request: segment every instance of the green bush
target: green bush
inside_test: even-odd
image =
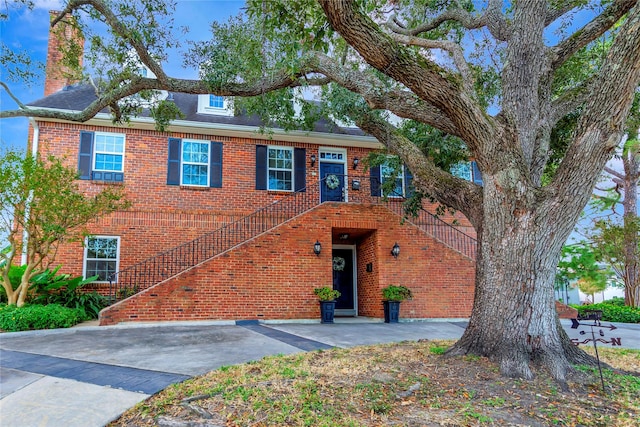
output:
[[[83,309],[88,316],[94,319],[98,318],[99,311],[107,305],[107,298],[95,292],[83,292],[80,288],[96,280],[98,276],[95,276],[84,279],[80,276],[76,277],[72,277],[68,274],[64,274],[56,275],[61,266],[59,266],[53,270],[47,270],[37,275],[31,280],[32,284],[30,288],[36,296],[30,301],[35,304],[58,304],[68,308]]]
[[[605,302],[596,304],[586,305],[578,306],[580,305],[571,305],[582,315],[585,311],[594,310],[602,310],[602,320],[604,321],[628,323],[640,323],[640,309],[632,307],[618,305],[618,301],[612,302],[606,301]]]
[[[7,332],[44,329],[67,328],[88,319],[86,313],[81,309],[73,309],[61,306],[57,304],[41,305],[27,305],[20,307],[2,304],[0,307],[0,329]]]

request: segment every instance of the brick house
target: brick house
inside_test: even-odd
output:
[[[401,318],[461,318],[470,316],[474,286],[475,231],[463,216],[433,217],[434,206],[426,204],[418,217],[402,221],[402,203],[412,184],[409,171],[396,178],[394,196],[382,199],[380,184],[391,177],[385,165],[365,170],[361,161],[381,144],[358,130],[320,121],[313,131],[259,133],[259,119],[233,113],[222,96],[165,93],[186,115],[172,124],[167,132],[158,132],[149,117],[133,118],[127,126],[114,125],[106,112],[82,124],[46,119],[33,119],[30,137],[31,147],[40,153],[57,155],[78,169],[80,188],[90,194],[107,185],[124,185],[132,207],[89,224],[90,235],[83,244],[71,242],[60,247],[55,259],[67,273],[101,277],[94,287],[116,301],[101,313],[100,324],[160,320],[319,319],[319,306],[312,289],[327,284],[343,292],[337,304],[337,315],[383,317],[381,288],[392,283],[411,287],[415,299],[402,304]],[[48,72],[44,97],[30,106],[63,110],[82,110],[96,97],[89,85],[72,85]],[[455,173],[470,179],[480,179],[474,164],[460,164]],[[50,63],[57,47],[50,37]],[[390,253],[395,244],[401,249],[397,258]]]

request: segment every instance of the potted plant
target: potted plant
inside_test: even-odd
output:
[[[319,298],[320,302],[321,316],[321,323],[334,323],[334,317],[336,300],[341,294],[339,291],[335,290],[331,287],[327,286],[324,286],[319,288],[315,288],[314,291],[315,295]]]
[[[382,289],[385,323],[398,323],[399,317],[400,303],[405,300],[409,300],[413,298],[411,290],[405,286],[399,285],[390,285]]]

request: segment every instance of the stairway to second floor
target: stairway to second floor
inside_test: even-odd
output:
[[[117,302],[172,278],[240,245],[310,210],[324,202],[338,202],[383,205],[399,216],[404,217],[403,199],[396,197],[383,198],[378,195],[372,195],[371,187],[379,188],[380,184],[367,177],[352,176],[327,176],[301,190],[289,194],[263,207],[244,217],[205,234],[193,240],[165,251],[113,274],[109,278],[111,303]],[[432,237],[471,259],[475,259],[477,245],[474,238],[423,209],[415,215],[405,219]],[[338,188],[334,187],[337,180]]]

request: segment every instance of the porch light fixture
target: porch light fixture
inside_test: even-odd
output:
[[[355,170],[357,167],[359,163],[359,160],[356,156],[353,160],[353,169]]]
[[[315,154],[312,154],[310,158],[311,165],[312,167],[314,166],[316,162],[316,158]]]
[[[396,242],[393,247],[391,251],[391,254],[397,259],[399,255],[400,251],[400,248],[397,242]]]
[[[321,252],[321,245],[319,241],[316,241],[316,242],[313,247],[313,251],[318,257]]]

